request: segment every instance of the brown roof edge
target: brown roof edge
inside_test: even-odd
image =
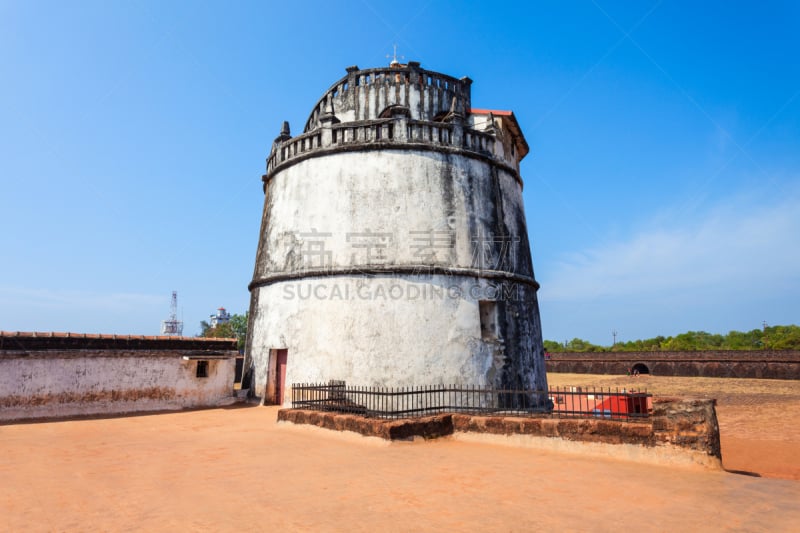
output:
[[[490,113],[494,115],[501,116],[513,116],[513,112],[509,110],[496,110],[482,109],[470,108],[470,114],[488,115]]]
[[[508,126],[514,136],[515,136],[520,156],[519,158],[520,162],[530,152],[530,148],[526,140],[516,117],[512,111],[506,110],[498,110],[478,109],[474,108],[469,110],[471,114],[482,115],[486,115],[491,114],[496,116],[503,117],[509,122]]]
[[[0,337],[11,338],[67,338],[90,339],[129,340],[188,340],[204,342],[229,341],[236,341],[236,338],[213,338],[163,335],[155,336],[133,335],[101,334],[92,334],[68,332],[44,332],[36,331],[32,332],[16,331],[0,331]]]
[[[194,350],[204,351],[227,350],[233,351],[237,350],[237,340],[233,338],[215,338],[131,335],[58,333],[36,332],[14,332],[0,331],[0,352],[9,351],[76,350]]]

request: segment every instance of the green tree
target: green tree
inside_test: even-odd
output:
[[[235,314],[231,317],[230,322],[234,337],[237,338],[237,343],[239,351],[244,350],[247,333],[247,329],[249,314],[247,311],[244,315]]]
[[[544,340],[543,343],[545,351],[550,352],[560,352],[564,350],[564,348],[562,344],[555,341],[548,340]]]
[[[787,326],[771,326],[764,329],[763,338],[765,348],[775,350],[800,349],[800,326],[792,325]]]
[[[247,330],[248,315],[246,312],[245,315],[233,314],[228,322],[213,327],[206,321],[201,321],[201,337],[212,338],[233,338],[237,339],[237,348],[242,351],[245,345]]]
[[[662,345],[662,349],[669,351],[682,351],[705,350],[721,349],[724,344],[725,340],[720,334],[713,334],[703,331],[691,331],[668,338]]]
[[[669,337],[659,336],[649,339],[641,339],[619,342],[613,347],[598,346],[579,338],[574,338],[564,346],[559,342],[544,340],[544,346],[547,351],[597,352],[613,350],[618,351],[693,351],[716,350],[757,350],[761,349],[782,350],[800,350],[800,326],[790,325],[786,326],[772,326],[762,329],[754,329],[748,332],[730,331],[726,335],[714,334],[703,331],[690,331]]]
[[[234,333],[230,323],[226,321],[226,323],[219,324],[215,327],[210,327],[206,330],[202,336],[209,338],[234,338]]]
[[[619,343],[613,348],[617,351],[657,351],[661,349],[662,344],[666,339],[662,336],[658,336],[650,339],[640,339]]]
[[[663,336],[659,335],[657,337],[643,341],[643,344],[646,350],[651,351],[655,351],[660,350],[663,344],[667,339]]]
[[[574,338],[567,343],[566,351],[579,352],[599,352],[606,351],[606,349],[600,346],[591,343],[582,339],[578,338]]]
[[[727,334],[725,342],[725,348],[733,350],[746,350],[761,349],[763,345],[762,337],[764,332],[760,329],[754,329],[748,332],[731,331]]]

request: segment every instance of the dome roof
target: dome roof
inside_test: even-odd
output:
[[[434,120],[452,110],[465,116],[470,108],[471,79],[464,77],[459,79],[436,72],[422,69],[417,61],[405,64],[395,63],[390,67],[360,69],[356,66],[348,67],[346,75],[331,86],[317,102],[309,115],[303,131],[308,132],[320,127],[320,117],[333,114],[338,122],[349,122],[378,119],[391,106],[407,107],[411,120]]]

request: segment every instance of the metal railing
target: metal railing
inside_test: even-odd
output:
[[[350,386],[341,381],[332,381],[327,384],[293,384],[291,391],[291,408],[353,414],[369,417],[393,419],[414,418],[444,413],[505,416],[537,416],[550,415],[562,418],[604,418],[618,420],[638,420],[648,417],[652,407],[652,395],[644,391],[633,391],[577,387],[551,387],[548,391],[491,389],[469,386],[444,385],[405,387],[384,387]]]

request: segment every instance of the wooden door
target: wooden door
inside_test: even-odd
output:
[[[286,389],[286,370],[288,350],[286,349],[277,349],[276,368],[276,404],[280,406],[283,402]]]

